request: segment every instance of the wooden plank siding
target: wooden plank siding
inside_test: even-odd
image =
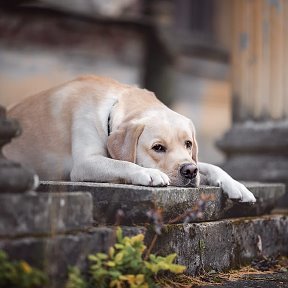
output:
[[[288,8],[288,0],[233,0],[232,19],[233,19],[232,60],[232,91],[234,99],[233,116],[235,122],[242,122],[248,120],[280,120],[288,116]]]

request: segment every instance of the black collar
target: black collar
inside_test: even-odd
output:
[[[113,104],[111,108],[110,112],[108,116],[107,127],[108,137],[112,131],[112,123],[111,123],[112,121],[111,116],[113,111],[115,107],[118,103],[118,100],[116,100]]]
[[[110,123],[111,119],[111,111],[108,116],[108,121],[107,125],[108,137],[110,135],[111,131]]]

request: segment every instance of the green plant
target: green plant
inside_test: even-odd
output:
[[[68,280],[66,285],[65,288],[87,288],[87,284],[84,278],[82,277],[81,272],[78,267],[73,267],[69,268],[68,276]]]
[[[7,255],[4,251],[0,250],[0,288],[8,288],[6,287],[13,288],[34,288],[41,287],[47,282],[46,277],[43,272],[37,269],[31,267],[27,262],[23,261],[12,261],[8,259]]]
[[[176,256],[176,254],[171,254],[165,257],[150,254],[147,260],[144,260],[143,253],[146,248],[143,241],[145,236],[141,234],[131,237],[124,237],[121,228],[118,228],[116,234],[116,244],[112,247],[110,247],[108,254],[100,253],[95,254],[88,257],[90,263],[89,267],[88,280],[84,281],[78,269],[71,269],[69,273],[69,278],[65,288],[90,288],[94,287],[101,288],[127,288],[151,288],[158,287],[156,281],[156,277],[160,272],[167,271],[177,274],[182,273],[187,267],[173,263]]]

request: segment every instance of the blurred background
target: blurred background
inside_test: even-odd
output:
[[[11,0],[0,3],[0,104],[7,107],[32,94],[71,79],[79,75],[91,73],[110,77],[126,83],[133,84],[150,89],[168,106],[192,119],[197,129],[201,161],[220,164],[236,179],[281,182],[288,183],[288,73],[286,68],[288,63],[288,2],[284,0],[109,0],[51,0],[31,1]]]
[[[91,0],[65,0],[59,1],[47,0],[43,1],[9,1],[9,5],[5,4],[0,17],[0,90],[1,104],[7,107],[32,94],[71,79],[78,75],[91,73],[110,77],[125,83],[133,84],[153,90],[161,100],[175,110],[191,118],[194,122],[198,132],[198,139],[200,146],[200,157],[203,161],[220,162],[224,158],[212,143],[230,126],[231,102],[230,85],[228,79],[229,63],[228,63],[231,38],[231,0],[197,0],[187,1],[151,0],[115,0],[111,1]]]

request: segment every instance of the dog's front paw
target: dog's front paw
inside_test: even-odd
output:
[[[135,185],[152,186],[165,186],[169,185],[170,181],[168,176],[164,173],[159,170],[150,168],[141,168],[136,172],[131,175],[131,183]]]
[[[229,198],[235,200],[239,200],[240,202],[255,203],[256,199],[252,193],[241,183],[237,181],[232,178],[228,178],[221,181],[220,182],[220,186],[225,194],[227,194]]]

